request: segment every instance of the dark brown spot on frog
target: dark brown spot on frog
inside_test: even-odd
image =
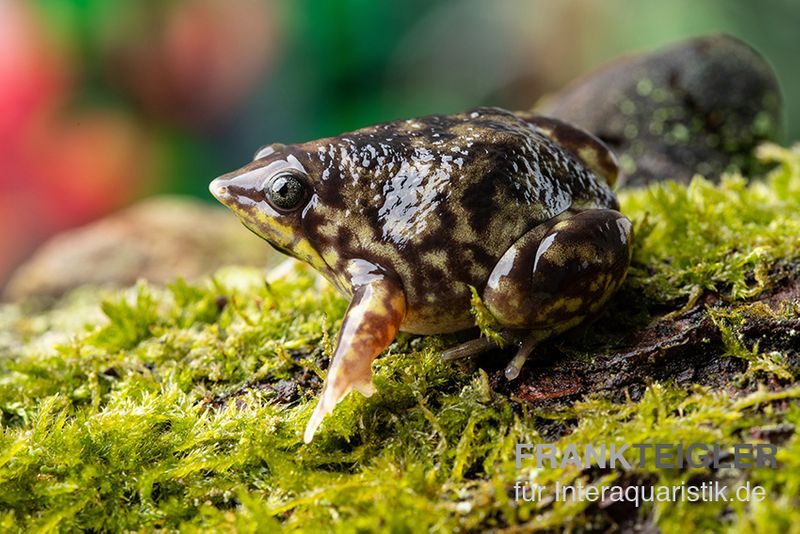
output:
[[[489,170],[481,180],[472,184],[465,189],[461,198],[461,205],[468,215],[470,225],[478,234],[485,227],[486,222],[490,220],[496,206],[491,200],[496,198],[504,180],[508,180],[508,176],[505,169],[501,168],[494,168]]]

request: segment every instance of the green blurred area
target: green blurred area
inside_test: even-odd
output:
[[[269,39],[274,53],[266,68],[235,103],[209,121],[196,122],[151,109],[119,85],[109,82],[109,47],[118,46],[120,34],[135,41],[158,36],[166,21],[192,2],[73,0],[40,0],[39,6],[59,44],[72,48],[80,77],[74,105],[120,106],[147,129],[165,163],[154,190],[193,194],[207,199],[206,184],[213,177],[244,164],[257,147],[270,142],[294,142],[330,135],[382,120],[436,112],[452,112],[480,104],[494,104],[514,108],[529,107],[543,92],[553,90],[589,69],[625,52],[649,49],[686,36],[724,31],[744,39],[768,58],[778,72],[788,111],[788,140],[800,137],[800,73],[796,67],[800,3],[784,0],[759,3],[744,1],[586,1],[512,1],[497,3],[474,1],[412,1],[395,3],[353,0],[265,2],[267,9],[256,14],[271,18]],[[228,9],[248,9],[248,2],[231,2]],[[196,61],[204,61],[200,49]]]

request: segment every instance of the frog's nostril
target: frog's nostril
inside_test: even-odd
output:
[[[209,185],[209,190],[214,197],[220,200],[227,194],[227,186],[223,185],[220,179],[214,179]]]

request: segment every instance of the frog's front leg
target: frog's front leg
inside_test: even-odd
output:
[[[529,231],[507,250],[493,270],[482,296],[484,303],[495,318],[507,330],[506,336],[516,334],[520,340],[517,353],[506,368],[506,376],[510,379],[516,378],[526,358],[541,340],[564,331],[576,325],[595,312],[610,298],[623,281],[629,265],[632,251],[632,224],[625,216],[615,210],[605,209],[595,209],[578,212],[565,213]]]
[[[305,429],[304,441],[309,444],[321,422],[353,388],[368,397],[374,392],[371,365],[373,361],[393,340],[405,316],[406,308],[405,294],[397,281],[371,264],[362,260],[353,260],[349,270],[353,283],[354,294],[345,315],[320,399]]]

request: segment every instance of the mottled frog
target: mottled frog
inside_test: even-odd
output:
[[[244,225],[280,251],[312,265],[350,300],[320,399],[303,436],[308,443],[325,416],[353,389],[369,396],[373,391],[371,364],[401,330],[419,334],[447,333],[474,327],[470,304],[471,286],[478,290],[487,308],[504,329],[503,336],[519,348],[506,369],[506,376],[513,380],[538,341],[575,326],[600,308],[620,285],[630,264],[633,225],[621,212],[611,188],[617,176],[616,160],[610,150],[591,134],[562,122],[526,112],[515,113],[496,108],[480,108],[462,114],[440,115],[383,123],[334,137],[293,145],[272,144],[260,149],[251,163],[210,183],[211,193],[238,216]],[[446,359],[473,354],[494,346],[484,337],[445,351]]]

